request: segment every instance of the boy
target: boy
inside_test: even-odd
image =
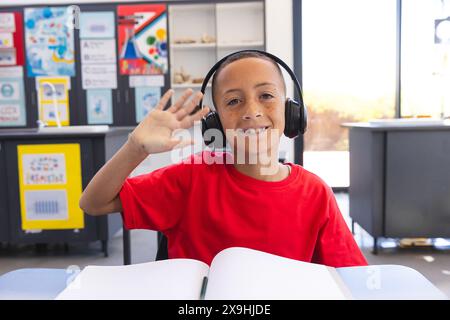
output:
[[[340,212],[331,189],[319,178],[298,165],[290,163],[282,164],[277,161],[279,139],[284,129],[284,120],[286,95],[284,81],[278,64],[266,56],[255,53],[241,53],[228,58],[215,73],[212,86],[213,100],[228,141],[232,148],[231,163],[205,163],[197,158],[212,156],[207,152],[192,156],[189,161],[171,165],[134,178],[127,178],[137,165],[150,154],[167,151],[194,143],[177,139],[172,136],[175,129],[189,128],[209,112],[207,107],[193,112],[202,97],[200,91],[192,96],[192,90],[185,91],[181,98],[166,110],[162,110],[172,95],[172,91],[168,91],[154,110],[132,132],[127,142],[116,154],[95,176],[86,188],[80,200],[80,207],[92,216],[122,211],[125,227],[157,230],[163,232],[168,240],[169,258],[190,258],[200,260],[208,264],[217,253],[225,248],[237,246],[246,247],[294,259],[337,267],[367,265],[366,260],[357,246]],[[244,154],[245,161],[239,156],[240,152]]]

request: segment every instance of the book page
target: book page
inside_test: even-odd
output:
[[[347,299],[346,294],[335,280],[332,271],[333,269],[323,265],[303,262],[274,255],[255,250],[244,248],[230,248],[222,251],[215,257],[211,265],[205,299],[280,299]]]
[[[76,300],[81,299],[85,300],[100,299],[126,300],[131,299],[178,299],[195,300],[199,299],[203,279],[208,273],[208,265],[199,261],[188,259],[173,259],[123,266],[87,266],[75,279],[56,299],[61,300]]]

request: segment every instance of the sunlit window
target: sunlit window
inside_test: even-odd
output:
[[[349,181],[348,129],[342,128],[340,123],[347,122],[367,121],[374,118],[393,118],[395,114],[396,56],[396,0],[302,0],[302,57],[304,98],[308,109],[308,131],[305,137],[304,162],[305,168],[317,174],[333,187],[348,187]]]
[[[401,61],[402,75],[401,113],[403,117],[425,116],[434,117],[450,117],[450,0],[408,0],[402,2],[402,50]]]

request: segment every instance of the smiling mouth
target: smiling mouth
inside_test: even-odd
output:
[[[259,127],[247,128],[245,129],[241,128],[237,128],[236,131],[238,134],[249,135],[261,134],[267,131],[270,127],[271,126],[263,126]]]

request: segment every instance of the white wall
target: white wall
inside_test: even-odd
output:
[[[292,70],[293,68],[293,30],[292,7],[292,0],[265,0],[266,28],[266,50],[282,59]],[[280,143],[280,153],[285,152],[286,154],[286,159],[292,163],[294,160],[294,145],[293,140],[283,136]],[[284,74],[287,90],[287,97],[293,98],[293,83],[289,75],[285,71]]]

